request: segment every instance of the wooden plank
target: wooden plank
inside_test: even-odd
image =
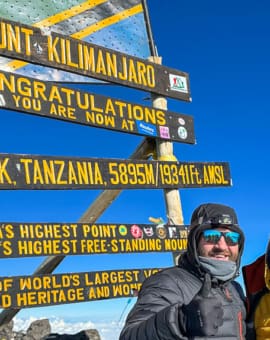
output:
[[[134,189],[183,188],[211,187],[224,186],[230,186],[231,182],[229,164],[226,162],[182,162],[148,161],[113,159],[63,157],[32,155],[8,154],[0,154],[0,189],[21,190],[27,190],[40,189],[44,190],[75,189]]]
[[[23,308],[40,307],[52,305],[66,304],[82,302],[89,302],[98,300],[136,296],[141,287],[143,281],[148,277],[159,271],[161,268],[147,268],[143,269],[136,269],[114,270],[90,272],[77,272],[48,275],[19,276],[9,277],[0,277],[0,284],[1,289],[0,296],[0,307],[5,309],[8,308]]]
[[[102,80],[161,95],[185,101],[191,101],[190,90],[189,77],[187,73],[153,63],[146,60],[76,39],[51,31],[50,28],[42,29],[12,21],[0,17],[0,55],[29,62],[35,64],[47,66]]]
[[[37,256],[60,255],[84,255],[105,254],[163,252],[179,251],[182,252],[187,249],[187,227],[179,226],[158,225],[146,224],[113,224],[63,223],[51,222],[47,223],[39,222],[32,223],[0,222],[1,226],[0,234],[1,238],[0,251],[0,258],[33,257]]]
[[[64,121],[74,123],[139,135],[148,136],[190,144],[195,144],[193,117],[164,110],[132,103],[117,99],[62,86],[56,83],[39,80],[6,72],[0,71],[0,107],[21,112]]]

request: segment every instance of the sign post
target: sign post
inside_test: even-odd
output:
[[[34,155],[0,154],[0,190],[32,190],[101,189],[105,190],[80,219],[85,224],[57,225],[45,226],[41,224],[30,224],[2,223],[2,232],[8,236],[0,245],[0,257],[42,256],[49,255],[43,264],[36,270],[35,274],[50,274],[67,255],[169,251],[176,255],[185,250],[187,245],[187,230],[184,226],[179,188],[231,186],[230,166],[225,162],[178,162],[173,153],[172,140],[193,144],[195,143],[192,118],[185,115],[178,115],[167,111],[166,97],[191,102],[189,79],[188,73],[161,66],[161,59],[153,57],[148,61],[54,32],[49,28],[43,29],[0,18],[0,55],[62,70],[104,81],[122,85],[151,93],[153,97],[153,108],[70,89],[21,76],[0,72],[0,104],[3,108],[57,119],[151,137],[131,156],[131,160],[59,157]],[[150,274],[135,270],[49,275],[44,280],[39,276],[8,278],[1,278],[4,288],[6,308],[0,315],[0,325],[10,321],[21,308],[37,306],[43,300],[44,305],[76,302],[121,296],[113,281],[117,277],[137,280],[137,289],[142,278]],[[166,203],[168,226],[158,233],[158,226],[139,225],[106,225],[92,224],[120,193],[124,189],[140,189],[163,189]],[[40,292],[36,287],[43,288],[41,284],[50,282],[59,287],[59,282],[65,282],[65,287],[60,291],[61,299],[56,298],[52,301],[49,291]],[[157,160],[153,161],[148,160],[154,152],[156,146]],[[126,295],[130,297],[134,287],[129,286]],[[24,288],[33,289],[37,292],[20,292]],[[87,105],[81,101],[81,97],[88,100]],[[15,289],[8,293],[9,284]],[[136,233],[132,234],[132,227],[137,227]],[[138,237],[138,229],[142,232],[143,237]],[[48,229],[52,236],[47,237]],[[169,237],[164,236],[168,229]],[[68,279],[71,285],[66,285]],[[9,303],[13,299],[15,304]]]
[[[178,189],[164,189],[164,194],[166,209],[167,216],[169,224],[181,225],[185,224],[184,223],[181,200],[180,197],[180,193]],[[176,159],[173,153],[173,145],[171,142],[163,140],[158,140],[156,150],[157,148],[157,159],[162,160],[175,161]],[[153,95],[153,107],[158,109],[167,110],[167,100],[163,97],[157,97]],[[161,64],[161,57],[151,57],[152,61],[158,64]],[[175,264],[177,264],[177,260],[180,253],[173,252],[173,259]]]

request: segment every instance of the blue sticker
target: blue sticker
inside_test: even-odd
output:
[[[156,136],[157,136],[156,127],[154,125],[145,123],[145,122],[140,121],[136,121],[137,128],[138,132],[145,135]]]

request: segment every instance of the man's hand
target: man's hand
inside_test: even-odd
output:
[[[185,328],[187,335],[196,336],[212,336],[217,333],[218,329],[223,323],[223,311],[221,303],[214,297],[208,295],[211,289],[211,281],[210,277],[207,273],[202,287],[197,296],[187,305],[182,306],[182,311],[179,311],[179,315],[180,323],[185,324]]]

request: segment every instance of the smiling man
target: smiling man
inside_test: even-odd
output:
[[[134,340],[217,339],[222,340],[245,339],[245,322],[246,312],[244,302],[245,298],[241,286],[234,280],[239,274],[239,267],[244,245],[244,235],[238,224],[237,216],[233,208],[220,204],[209,203],[201,205],[194,210],[191,219],[187,250],[180,258],[177,266],[165,269],[153,275],[145,280],[139,293],[138,300],[129,314],[119,340]]]

